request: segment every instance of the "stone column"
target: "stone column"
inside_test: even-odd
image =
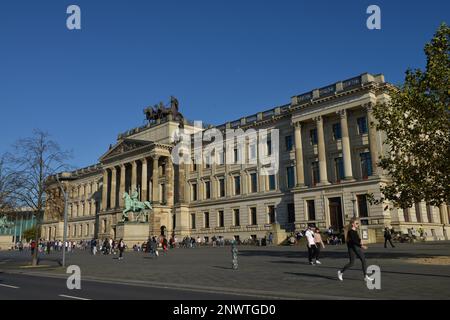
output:
[[[146,201],[148,200],[147,196],[148,188],[148,180],[147,163],[147,159],[145,158],[143,159],[142,160],[142,172],[141,177],[142,175],[141,190],[141,201]]]
[[[132,164],[132,170],[131,183],[131,187],[130,194],[134,192],[134,190],[137,190],[137,163],[138,162],[134,161],[130,164]]]
[[[121,173],[120,175],[120,179],[119,198],[119,207],[122,208],[124,207],[124,201],[123,196],[126,191],[125,190],[126,171],[126,169],[125,164],[122,164],[120,168]]]
[[[173,179],[174,177],[174,173],[173,164],[171,160],[171,156],[168,156],[166,162],[166,197],[167,205],[169,206],[173,206],[174,202],[174,183]]]
[[[303,152],[302,142],[301,129],[301,123],[299,122],[294,123],[295,129],[295,147],[296,169],[296,183],[297,187],[302,187],[305,185],[304,176]]]
[[[317,127],[318,143],[318,156],[319,160],[320,180],[320,184],[324,185],[325,184],[329,184],[327,173],[326,152],[323,125],[323,118],[324,117],[320,116],[315,119]]]
[[[377,138],[377,134],[376,129],[375,127],[371,125],[371,123],[375,123],[375,119],[373,115],[373,107],[372,103],[366,103],[365,107],[367,111],[368,132],[368,136],[370,149],[372,168],[372,175],[374,176],[378,176],[379,174],[379,168],[377,165],[379,155],[378,151]]]
[[[107,207],[108,187],[108,169],[105,169],[103,172],[103,177],[102,196],[102,210],[106,211]]]
[[[117,175],[117,171],[115,167],[113,168],[112,169],[111,187],[110,202],[110,208],[114,209],[116,206],[116,191]]]
[[[347,113],[345,109],[336,112],[340,115],[341,134],[342,138],[341,140],[342,144],[342,152],[344,165],[345,179],[348,180],[353,180],[351,157],[350,141],[348,128]]]
[[[154,156],[153,159],[153,166],[152,185],[152,199],[153,203],[158,204],[159,204],[159,170],[158,164],[159,156]]]

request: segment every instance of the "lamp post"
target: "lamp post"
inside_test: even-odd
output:
[[[67,211],[68,195],[65,191],[59,179],[59,175],[57,173],[56,178],[56,179],[63,194],[64,198],[64,217],[63,236],[63,245],[62,262],[62,266],[65,267],[65,256],[67,236]]]

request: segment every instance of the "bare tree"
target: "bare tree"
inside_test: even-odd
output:
[[[42,222],[45,208],[48,204],[49,198],[47,194],[48,188],[48,182],[55,174],[68,168],[66,162],[70,157],[70,153],[62,150],[58,144],[50,138],[49,134],[40,130],[34,130],[31,137],[19,140],[14,144],[12,153],[8,155],[8,162],[13,166],[12,170],[16,173],[18,179],[18,183],[12,197],[20,205],[29,208],[35,216],[37,229],[35,241],[38,245],[40,237],[40,226]],[[36,249],[33,256],[32,264],[37,265],[38,261],[37,254],[38,250]]]
[[[7,167],[6,162],[6,156],[2,155],[0,158],[0,216],[6,215],[10,213],[14,210],[16,206],[14,200],[13,194],[16,188],[17,184],[17,176],[14,171]]]

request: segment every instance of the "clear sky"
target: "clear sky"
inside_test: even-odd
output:
[[[144,124],[143,108],[161,101],[168,102],[170,94],[179,98],[181,111],[188,119],[218,124],[289,102],[291,96],[366,72],[384,73],[387,81],[400,84],[407,67],[424,67],[423,45],[429,41],[441,22],[450,23],[450,0],[411,1],[319,0],[312,1],[294,0],[166,0],[162,1],[148,0],[0,0],[0,155],[18,138],[30,136],[33,128],[47,130],[64,149],[73,150],[73,166],[80,167],[95,164],[98,159],[117,138],[117,134]],[[82,15],[82,31],[69,31],[66,26],[66,8],[72,4],[80,5]],[[367,30],[366,25],[366,8],[374,3],[381,8],[381,30]]]

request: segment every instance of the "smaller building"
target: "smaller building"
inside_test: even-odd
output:
[[[0,227],[0,249],[4,250],[13,247],[15,243],[27,240],[23,238],[23,233],[27,230],[31,229],[36,226],[36,220],[34,215],[32,211],[28,208],[22,208],[14,212],[7,214],[7,219],[9,223],[8,227],[4,226]]]

